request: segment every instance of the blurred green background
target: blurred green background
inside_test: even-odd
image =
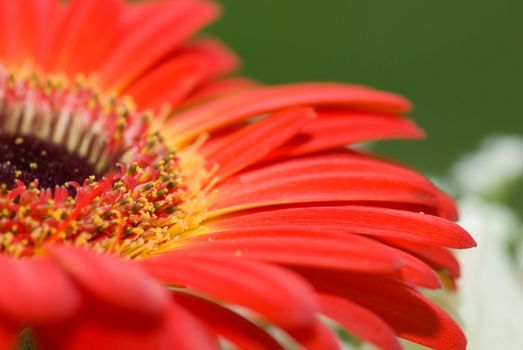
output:
[[[323,0],[220,0],[224,10],[222,19],[206,31],[220,37],[237,51],[244,61],[243,73],[268,83],[323,80],[360,83],[402,94],[410,98],[415,104],[414,118],[430,135],[422,142],[387,142],[376,147],[380,153],[400,159],[427,173],[441,175],[448,169],[449,165],[465,152],[474,150],[486,135],[494,133],[523,134],[522,88],[523,82],[523,0],[430,1],[410,0]],[[519,194],[511,198],[519,208],[523,208],[523,186],[519,186]]]

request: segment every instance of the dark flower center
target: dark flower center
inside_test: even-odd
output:
[[[55,186],[62,186],[72,181],[82,185],[88,177],[90,182],[100,179],[114,169],[117,163],[122,162],[147,128],[146,115],[132,111],[132,104],[124,99],[120,100],[100,94],[86,82],[80,79],[73,83],[63,79],[54,77],[42,77],[35,73],[31,75],[24,74],[18,75],[4,71],[0,63],[0,187],[3,191],[17,187],[16,180],[21,181],[25,185],[38,181],[36,188],[55,190]],[[72,184],[66,189],[74,197],[76,185]]]
[[[81,183],[91,175],[98,176],[95,168],[84,158],[67,150],[65,146],[54,144],[48,141],[39,139],[33,136],[27,135],[21,136],[5,134],[0,134],[0,184],[4,184],[11,188],[15,186],[15,179],[20,180],[26,184],[38,179],[40,187],[54,189],[56,185],[60,186],[70,181]]]

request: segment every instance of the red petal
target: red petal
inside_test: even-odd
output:
[[[240,92],[247,91],[259,86],[258,83],[250,79],[242,77],[233,77],[220,80],[208,82],[195,90],[183,104],[178,107],[185,108],[213,100],[217,100],[225,97],[226,96],[236,94]]]
[[[134,1],[135,2],[130,2],[125,6],[124,11],[122,18],[122,23],[124,28],[138,27],[149,18],[154,16],[155,13],[162,12],[166,10],[168,5],[159,1],[149,1],[145,2],[139,1],[138,2]]]
[[[6,325],[0,322],[0,349],[15,349],[15,347],[17,340],[19,332],[19,330],[15,328]]]
[[[399,269],[390,275],[393,276],[409,284],[416,286],[433,289],[441,288],[441,283],[438,276],[432,268],[423,261],[408,253],[402,250],[389,247],[400,258],[403,263],[400,269]]]
[[[292,334],[298,341],[302,345],[304,349],[309,350],[339,350],[340,348],[337,337],[330,328],[326,327],[325,325],[318,321],[316,321],[315,328],[312,332],[308,334],[304,337],[301,335]]]
[[[176,52],[179,55],[183,55],[187,54],[205,57],[210,64],[208,75],[212,78],[231,72],[237,68],[239,64],[239,59],[233,51],[232,51],[222,43],[212,38],[203,38],[188,44]]]
[[[198,252],[204,255],[249,259],[284,264],[303,266],[318,266],[336,269],[346,269],[360,271],[383,272],[390,272],[400,268],[402,261],[391,248],[366,238],[357,236],[310,229],[288,226],[266,229],[261,228],[251,229],[241,229],[205,235],[185,240],[178,254],[189,252]]]
[[[219,230],[241,228],[255,228],[272,227],[286,225],[314,228],[326,230],[362,234],[380,237],[393,237],[428,244],[445,246],[455,248],[468,248],[476,245],[472,237],[461,227],[447,220],[434,216],[393,209],[359,206],[341,206],[337,207],[313,207],[274,209],[263,211],[258,210],[238,213],[216,218],[210,225],[214,231]]]
[[[458,220],[458,210],[454,201],[451,197],[442,191],[437,191],[438,205],[438,210],[437,214],[440,216],[449,220],[456,221]]]
[[[283,347],[261,328],[243,317],[232,311],[215,303],[197,297],[182,293],[175,293],[175,300],[181,305],[197,316],[197,317],[216,333],[233,343],[241,349],[258,350],[283,350]]]
[[[90,295],[103,303],[100,312],[102,317],[114,316],[119,319],[132,314],[134,320],[146,323],[157,319],[162,315],[169,300],[167,293],[161,286],[153,281],[136,267],[120,258],[104,255],[99,255],[83,249],[63,246],[56,246],[48,249],[51,257],[66,270],[77,283]],[[115,308],[121,312],[104,312],[104,308]]]
[[[0,317],[8,319],[15,323],[26,325],[35,325],[56,322],[74,315],[79,309],[81,305],[81,299],[76,287],[63,271],[46,258],[34,258],[27,260],[15,260],[3,254],[0,254],[0,285],[4,286],[0,290]]]
[[[345,145],[359,142],[384,139],[399,138],[420,138],[424,136],[423,131],[416,127],[414,123],[410,120],[396,115],[372,113],[368,113],[338,108],[339,109],[321,110],[318,113],[318,118],[310,122],[302,129],[301,133],[281,148],[269,156],[270,159],[298,155],[345,146]]]
[[[40,341],[39,348],[46,349],[83,350],[99,349],[116,350],[170,349],[185,350],[218,350],[218,344],[216,339],[200,321],[182,307],[169,303],[165,308],[165,318],[160,326],[152,329],[138,329],[118,328],[111,324],[83,320],[77,324],[68,325],[61,329],[56,328],[43,333],[36,332],[37,337]]]
[[[78,69],[85,68],[90,63],[94,63],[95,58],[103,49],[107,48],[116,32],[118,27],[114,25],[114,21],[118,19],[122,4],[120,0],[96,0],[90,1],[76,0],[67,5],[65,15],[61,21],[55,21],[55,28],[45,54],[44,68],[49,71],[72,74],[79,73]],[[80,72],[89,73],[91,69]]]
[[[176,48],[196,31],[214,19],[218,13],[218,8],[211,3],[200,1],[177,1],[173,2],[163,2],[156,5],[162,10],[154,12],[154,16],[143,17],[138,28],[130,27],[127,31],[122,32],[114,47],[109,52],[99,68],[100,78],[100,85],[110,90],[119,91],[137,78],[146,70],[159,61]]]
[[[200,148],[198,152],[207,158],[211,155],[216,153],[217,150],[224,146],[224,145],[229,138],[230,137],[244,128],[247,127],[247,123],[239,123],[219,130],[209,136],[209,138]]]
[[[435,349],[466,349],[466,338],[457,324],[441,309],[414,289],[409,287],[403,283],[395,280],[383,277],[354,273],[306,269],[299,270],[318,291],[347,299],[362,306],[378,316],[393,328],[398,336]]]
[[[454,256],[452,252],[445,248],[441,247],[406,241],[394,238],[380,238],[382,241],[406,251],[424,261],[430,266],[437,270],[445,270],[449,273],[451,278],[458,278],[460,275],[460,268],[459,263]]]
[[[18,38],[20,31],[19,26],[25,22],[20,22],[20,17],[23,15],[18,1],[6,0],[0,0],[0,38],[2,39],[0,42],[0,51],[1,57],[6,59],[11,64],[15,63],[17,56],[21,51],[19,47]]]
[[[437,288],[441,286],[438,278],[434,271],[422,261],[402,251],[359,236],[343,234],[305,228],[300,229],[290,226],[282,226],[269,228],[241,229],[233,231],[204,235],[193,239],[187,240],[182,252],[196,251],[206,255],[232,257],[240,254],[244,259],[259,260],[288,265],[296,265],[360,271],[388,273],[409,283],[429,288]]]
[[[121,0],[106,1],[92,2],[94,6],[88,17],[81,18],[75,24],[79,26],[75,31],[71,30],[70,24],[66,23],[61,27],[62,34],[71,35],[71,46],[65,60],[61,62],[62,67],[54,67],[56,71],[67,73],[73,77],[77,74],[86,74],[90,73],[97,74],[98,68],[114,45],[115,39],[122,29],[121,23],[125,6]],[[61,50],[61,37],[55,38],[55,48],[50,51],[52,56],[54,50]],[[79,1],[88,2],[84,0]]]
[[[0,56],[6,64],[20,67],[29,61],[33,61],[38,55],[43,43],[47,39],[49,23],[57,7],[57,2],[54,0],[22,0],[18,1],[6,0],[0,0]]]
[[[151,275],[165,283],[186,286],[220,300],[246,307],[268,319],[285,329],[310,329],[314,321],[314,314],[318,308],[315,297],[308,285],[299,278],[283,269],[267,265],[230,258],[214,258],[203,255],[194,255],[170,253],[138,261],[147,269]]]
[[[322,294],[320,297],[322,308],[322,313],[328,317],[336,321],[352,334],[360,338],[368,341],[375,345],[379,348],[385,350],[400,350],[401,347],[393,330],[379,317],[365,308],[346,299],[326,294]]]
[[[243,129],[227,137],[222,141],[221,146],[214,147],[213,153],[205,155],[208,160],[209,164],[219,164],[220,166],[216,174],[220,179],[224,179],[259,160],[284,143],[299,132],[304,125],[316,116],[313,110],[309,108],[291,108],[273,114],[261,121]]]
[[[347,154],[338,154],[296,159],[267,166],[234,176],[217,186],[218,194],[209,214],[211,217],[238,210],[265,206],[295,203],[326,202],[357,202],[361,201],[376,202],[397,202],[432,207],[437,206],[436,189],[430,182],[414,172],[400,167],[377,161]]]
[[[178,136],[176,141],[181,142],[189,140],[202,132],[209,131],[237,122],[243,119],[289,107],[305,105],[318,106],[347,106],[358,109],[378,112],[399,113],[404,113],[410,109],[410,103],[402,97],[360,86],[322,83],[311,83],[307,84],[284,85],[275,87],[261,88],[246,92],[199,107],[178,115],[171,121],[171,127],[166,130],[169,134]]]
[[[150,108],[157,112],[166,104],[174,106],[184,99],[203,79],[207,72],[207,65],[205,60],[199,56],[191,55],[186,55],[177,57],[162,64],[147,72],[145,76],[136,81],[124,90],[122,94],[132,96],[135,102],[142,108]]]

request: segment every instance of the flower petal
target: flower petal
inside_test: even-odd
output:
[[[352,334],[360,338],[368,341],[375,345],[379,348],[385,350],[400,350],[401,348],[394,332],[389,325],[376,315],[367,309],[346,299],[326,294],[321,294],[320,299],[322,307],[322,313],[328,317],[336,321]]]
[[[235,175],[217,186],[218,194],[209,214],[212,217],[235,211],[258,207],[296,203],[325,202],[387,202],[413,204],[422,207],[434,208],[438,206],[436,189],[429,181],[412,171],[390,164],[348,154],[338,154],[295,159],[270,165]]]
[[[268,159],[273,159],[305,154],[344,146],[348,144],[367,141],[396,138],[422,138],[424,134],[411,120],[392,114],[369,113],[338,108],[337,109],[319,110],[317,119],[310,122],[302,129],[301,133],[270,155]]]
[[[191,93],[196,86],[201,83],[207,72],[207,63],[204,58],[194,55],[186,55],[184,56],[178,56],[148,71],[146,75],[126,88],[122,93],[132,96],[135,102],[143,108],[150,108],[157,112],[166,104],[172,106],[176,105]]]
[[[0,290],[0,318],[5,318],[16,324],[25,324],[35,325],[56,322],[71,316],[80,309],[81,299],[76,287],[63,271],[51,261],[45,258],[34,258],[26,260],[15,260],[5,254],[0,254],[0,285],[4,286]]]
[[[456,224],[444,219],[435,216],[401,210],[382,208],[349,205],[349,206],[326,207],[278,208],[261,211],[259,210],[235,213],[224,217],[218,217],[208,224],[213,231],[240,228],[260,228],[287,225],[337,231],[383,237],[392,237],[426,244],[439,245],[455,248],[467,248],[475,246],[475,241],[465,230]]]
[[[165,318],[158,327],[150,328],[131,329],[123,327],[115,327],[112,323],[94,322],[88,319],[83,319],[75,324],[69,324],[60,329],[56,327],[43,333],[42,330],[36,330],[36,335],[39,341],[39,348],[46,349],[82,350],[101,349],[121,350],[166,349],[193,350],[197,349],[208,350],[219,350],[217,340],[202,323],[182,307],[170,302],[165,308]]]
[[[171,135],[176,135],[178,143],[186,142],[202,132],[211,131],[247,118],[289,107],[306,105],[315,106],[346,106],[361,110],[399,114],[407,112],[410,108],[410,102],[397,95],[386,93],[361,86],[328,83],[310,83],[308,84],[292,84],[266,88],[259,88],[213,102],[180,114],[171,120],[170,125],[165,131]]]
[[[18,337],[19,331],[17,328],[5,325],[4,323],[0,322],[0,349],[15,349],[15,345]]]
[[[45,41],[47,41],[49,21],[58,8],[56,0],[28,0],[20,1],[0,0],[0,56],[6,65],[21,66],[29,61],[33,60],[39,55]]]
[[[212,234],[208,234],[185,241],[181,254],[194,251],[210,256],[232,257],[236,256],[252,260],[258,260],[287,265],[318,267],[333,269],[386,273],[413,284],[429,288],[440,288],[440,283],[438,277],[432,269],[422,261],[401,250],[381,244],[369,239],[355,235],[304,228],[297,228],[290,226],[282,226],[268,228],[240,229]]]
[[[240,64],[238,56],[221,42],[213,38],[207,37],[203,38],[197,39],[187,44],[176,53],[179,55],[196,55],[204,58],[210,63],[208,75],[213,78],[234,71]]]
[[[90,295],[102,303],[101,309],[114,308],[119,311],[111,314],[121,321],[133,321],[145,323],[158,320],[162,316],[169,299],[166,291],[158,284],[153,281],[135,266],[119,258],[106,255],[101,255],[79,248],[59,246],[48,247],[50,256]],[[100,311],[101,317],[109,317],[111,313]],[[132,319],[124,318],[130,315],[134,315]]]
[[[340,348],[337,337],[332,330],[319,321],[316,321],[315,325],[314,330],[305,336],[297,334],[290,334],[302,345],[304,349],[309,350],[340,350]]]
[[[7,0],[0,0],[0,36],[2,39],[0,42],[0,54],[10,63],[14,61],[21,50],[19,47],[19,38],[20,32],[17,27],[23,23],[20,18],[23,14],[19,5],[21,3]]]
[[[78,71],[83,68],[98,63],[101,51],[107,48],[119,28],[112,24],[119,15],[123,3],[119,0],[94,0],[90,1],[76,0],[66,5],[64,15],[60,21],[55,21],[55,28],[51,29],[51,37],[43,55],[43,63],[45,70],[55,73],[66,73],[72,75],[78,73],[88,73],[92,70]]]
[[[235,94],[253,89],[259,85],[256,81],[243,77],[232,77],[219,80],[211,81],[197,88],[179,107],[181,109],[200,104],[213,100],[222,98],[226,96]]]
[[[389,248],[394,250],[403,263],[400,269],[397,270],[395,274],[391,274],[392,276],[396,275],[397,278],[411,285],[421,287],[432,289],[436,289],[441,287],[441,283],[437,274],[431,267],[422,260],[402,250],[389,247]]]
[[[190,43],[179,49],[173,57],[166,60],[147,72],[147,74],[128,86],[122,93],[132,96],[134,100],[139,106],[151,108],[159,113],[161,107],[168,103],[172,109],[181,103],[190,102],[188,95],[194,92],[199,93],[197,88],[208,89],[209,85],[215,83],[212,79],[230,71],[238,65],[238,57],[221,43],[211,38],[205,38]]]
[[[449,220],[456,221],[458,220],[458,210],[456,205],[453,199],[447,194],[440,190],[439,189],[437,193],[438,203],[438,215]]]
[[[459,263],[451,251],[443,247],[441,247],[406,241],[401,239],[393,238],[379,238],[388,244],[399,248],[426,262],[430,266],[437,270],[444,270],[448,272],[450,277],[454,279],[458,278],[460,275],[460,268]]]
[[[210,301],[183,293],[176,293],[175,298],[176,302],[184,307],[194,314],[203,322],[216,333],[233,343],[241,349],[258,350],[284,350],[282,346],[271,336],[260,327],[236,313],[228,309]]]
[[[205,155],[208,160],[209,164],[219,164],[219,168],[216,174],[219,179],[224,179],[259,160],[284,143],[299,132],[304,125],[316,116],[313,109],[309,108],[300,107],[280,111],[269,116],[263,120],[241,130],[227,137],[222,141],[221,145],[213,148],[213,152]]]
[[[205,235],[185,240],[181,249],[177,250],[178,254],[182,254],[195,252],[210,256],[232,257],[276,263],[302,266],[325,267],[337,269],[343,269],[384,273],[394,271],[400,268],[403,262],[393,249],[364,237],[303,228],[299,229],[291,226],[266,229],[240,229]]]
[[[294,275],[280,268],[233,258],[219,258],[200,255],[166,253],[161,255],[139,261],[151,275],[165,283],[186,286],[194,290],[223,301],[243,306],[259,314],[285,329],[310,329],[314,321],[314,314],[318,308],[317,302],[308,285]]]
[[[142,73],[163,58],[177,47],[197,30],[214,19],[218,13],[218,7],[208,2],[192,0],[181,0],[173,2],[161,2],[155,5],[162,9],[155,12],[153,16],[144,17],[140,22],[139,30],[135,28],[130,28],[126,31],[121,33],[120,37],[115,41],[116,45],[109,52],[99,68],[101,86],[109,90],[119,91],[139,77]]]
[[[398,336],[435,349],[466,349],[466,338],[457,324],[441,309],[414,289],[399,281],[381,276],[344,272],[307,269],[300,269],[299,272],[320,292],[344,298],[365,308],[374,313],[392,327]]]

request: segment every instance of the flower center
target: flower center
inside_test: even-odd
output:
[[[167,243],[198,227],[205,215],[208,198],[203,188],[207,180],[203,160],[191,146],[175,152],[166,146],[161,136],[147,131],[151,115],[134,111],[130,101],[103,96],[84,82],[71,84],[64,80],[6,73],[0,64],[0,252],[22,257],[38,254],[49,244],[61,243],[85,246],[97,251],[104,251],[132,258],[144,256],[166,248]]]
[[[4,71],[0,65],[0,163],[0,182],[12,188],[17,178],[25,183],[37,180],[41,187],[52,188],[72,181],[80,183],[93,174],[97,177],[111,170],[144,130],[143,121],[138,121],[142,126],[137,126],[137,120],[132,120],[130,106],[124,102],[108,98],[101,98],[97,92],[87,84],[79,81],[72,85],[62,79],[48,78],[44,79],[37,75],[27,76],[18,76]]]
[[[37,180],[41,187],[54,189],[57,186],[61,186],[70,181],[81,183],[91,175],[99,176],[94,166],[90,164],[86,158],[71,152],[61,145],[56,145],[46,140],[42,140],[32,136],[21,136],[5,134],[0,134],[0,184],[5,184],[9,188],[15,187],[17,179],[27,184]]]

